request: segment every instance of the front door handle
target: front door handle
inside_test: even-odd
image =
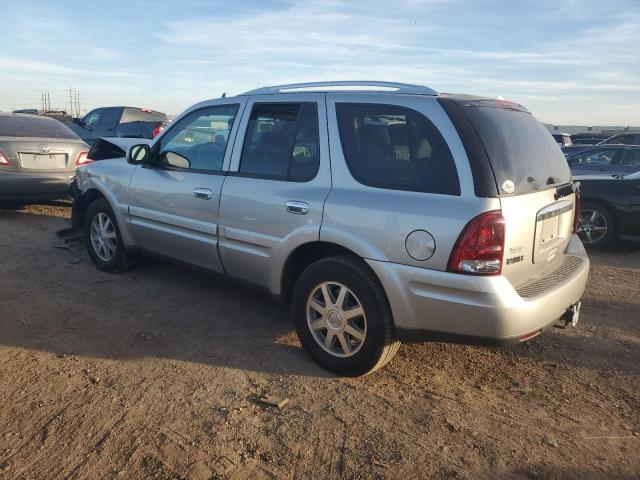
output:
[[[207,188],[195,188],[193,191],[195,198],[199,199],[208,200],[212,198],[213,196],[213,191]]]
[[[285,204],[288,212],[303,215],[309,213],[309,204],[305,202],[299,201],[289,201]]]

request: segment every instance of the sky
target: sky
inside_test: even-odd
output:
[[[50,92],[52,108],[69,109],[69,88],[79,91],[82,110],[111,105],[132,105],[156,109],[174,115],[201,100],[236,94],[265,85],[324,80],[386,80],[427,85],[438,91],[497,96],[524,104],[543,122],[561,125],[640,125],[640,0],[538,0],[534,1],[448,0],[345,1],[337,0],[181,1],[139,0],[94,2],[58,0],[0,0],[0,110],[40,106],[41,92]]]

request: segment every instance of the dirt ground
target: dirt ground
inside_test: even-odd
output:
[[[54,232],[68,226],[69,205],[51,205],[0,211],[0,479],[261,479],[394,478],[633,479],[640,477],[640,246],[622,245],[609,252],[591,252],[592,270],[579,326],[568,330],[552,329],[529,344],[504,349],[443,344],[404,345],[390,365],[365,378],[341,379],[318,368],[300,348],[284,310],[264,294],[225,280],[157,260],[147,259],[136,269],[117,276],[96,271],[80,246],[62,249]],[[290,402],[281,409],[262,405],[254,398],[265,393]]]

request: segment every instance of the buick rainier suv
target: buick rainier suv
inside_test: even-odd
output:
[[[551,326],[576,324],[590,264],[576,231],[579,192],[558,144],[526,108],[513,102],[466,95],[441,94],[422,86],[377,82],[325,82],[261,88],[241,95],[202,102],[188,109],[154,140],[125,146],[126,157],[95,161],[77,168],[72,225],[83,230],[88,253],[98,269],[114,273],[130,267],[139,253],[149,253],[223,274],[263,287],[288,306],[299,340],[310,356],[323,367],[343,375],[360,376],[381,367],[393,357],[402,341],[444,340],[471,343],[518,343],[532,339]]]

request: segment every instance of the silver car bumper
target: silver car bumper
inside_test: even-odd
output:
[[[33,173],[13,172],[0,171],[0,198],[7,199],[56,199],[69,193],[70,185],[75,175],[74,171]]]
[[[571,307],[579,301],[585,289],[589,271],[589,260],[579,238],[573,234],[565,253],[575,266],[567,276],[529,296],[521,296],[505,276],[475,276],[456,274],[385,262],[367,260],[385,287],[400,338],[421,339],[437,338],[441,334],[470,339],[485,340],[491,343],[508,343],[523,340],[552,325]]]

